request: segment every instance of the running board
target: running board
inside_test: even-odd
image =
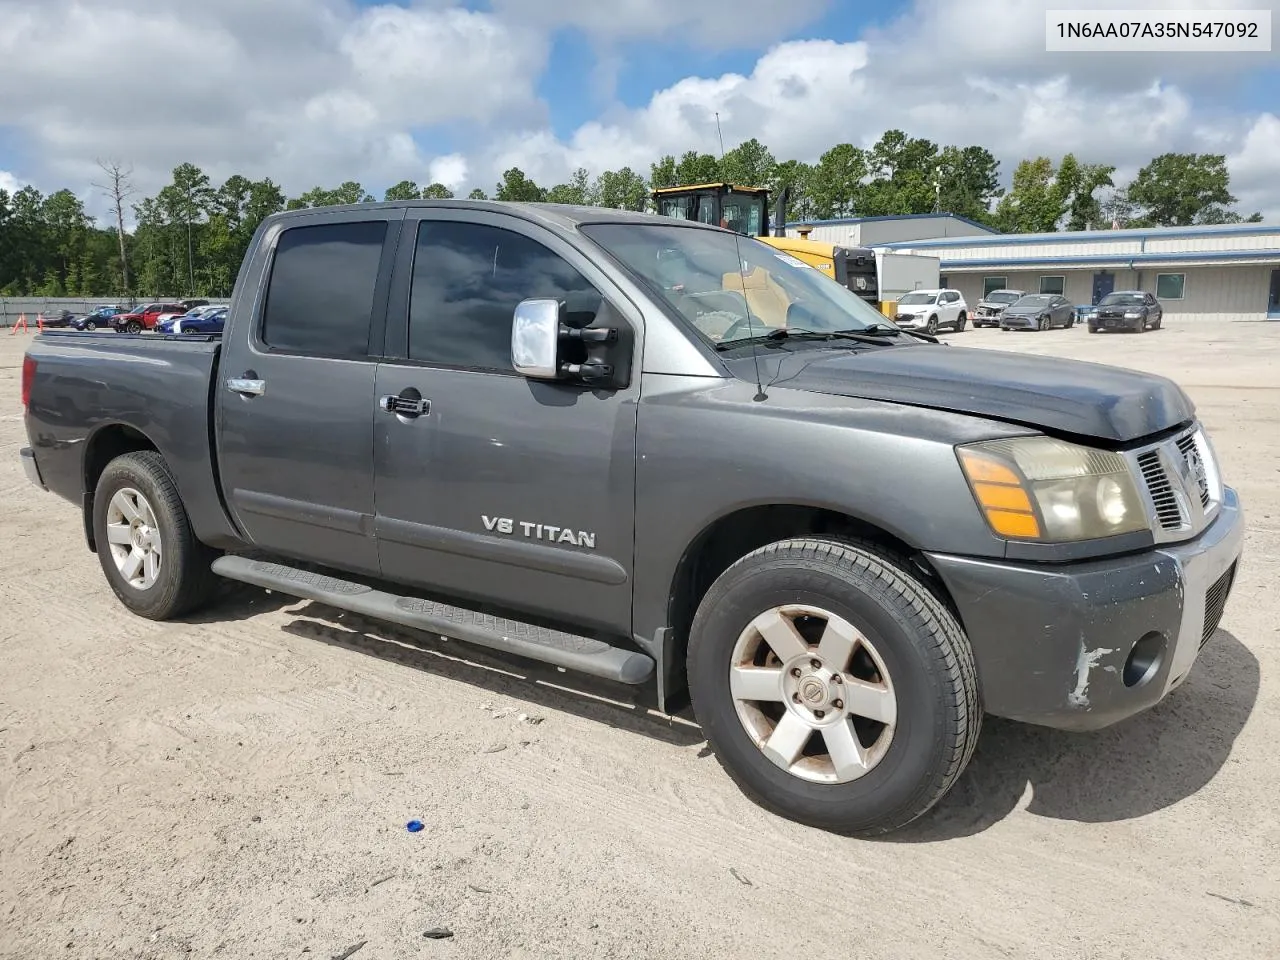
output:
[[[220,576],[396,624],[449,637],[597,677],[634,685],[642,684],[652,676],[655,662],[644,654],[615,647],[595,639],[489,615],[420,598],[392,594],[358,583],[298,568],[226,554],[213,562],[212,570]]]

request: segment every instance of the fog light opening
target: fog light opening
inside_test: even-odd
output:
[[[1145,684],[1158,672],[1162,664],[1165,650],[1165,639],[1161,634],[1152,632],[1144,636],[1135,643],[1125,662],[1122,677],[1124,685],[1131,688]]]

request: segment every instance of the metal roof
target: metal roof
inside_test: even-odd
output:
[[[949,213],[928,213],[924,214],[912,214],[823,219],[787,222],[785,226],[789,228],[796,228],[804,226],[813,226],[846,225],[878,222],[929,219],[950,219],[976,227],[993,236],[1004,236],[1000,232],[991,227],[960,215]]]
[[[1185,238],[1202,238],[1280,233],[1280,225],[1251,223],[1178,227],[1159,227],[1107,230],[1076,231],[1024,234],[1001,234],[979,237],[967,236],[888,242],[884,247],[935,247],[977,245],[987,246],[1002,245],[1025,245],[1098,241],[1122,241]]]
[[[1142,264],[1189,265],[1204,263],[1240,262],[1245,263],[1264,262],[1280,262],[1280,248],[1254,251],[1242,250],[1166,253],[1117,253],[1050,257],[1033,257],[992,259],[940,258],[940,269],[953,272],[967,268],[984,269],[1011,267],[1062,266],[1096,266],[1117,265],[1129,267]]]

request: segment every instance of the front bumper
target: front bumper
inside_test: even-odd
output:
[[[40,473],[33,448],[23,447],[19,453],[25,475],[29,481],[43,490],[48,490]]]
[[[1124,557],[1051,567],[1005,563],[934,554],[927,556],[950,591],[973,647],[986,710],[993,715],[1074,731],[1103,728],[1153,706],[1184,680],[1219,623],[1236,576],[1243,545],[1243,516],[1235,490],[1226,487],[1217,519],[1195,540]],[[1158,658],[1144,671],[1137,661],[1158,649]],[[1137,658],[1129,660],[1140,640]]]
[[[999,319],[1000,326],[1012,329],[1035,329],[1038,325],[1037,319],[1033,317],[1014,316],[1002,315]]]

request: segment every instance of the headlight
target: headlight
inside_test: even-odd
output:
[[[1125,319],[1137,319],[1141,317],[1141,313],[1135,311],[1125,312]]]
[[[1107,537],[1149,528],[1149,524],[1139,494],[1124,458],[1116,453],[1098,450],[1047,437],[1028,437],[985,442],[956,448],[960,464],[991,529],[1002,538],[1048,542],[1071,542]]]

